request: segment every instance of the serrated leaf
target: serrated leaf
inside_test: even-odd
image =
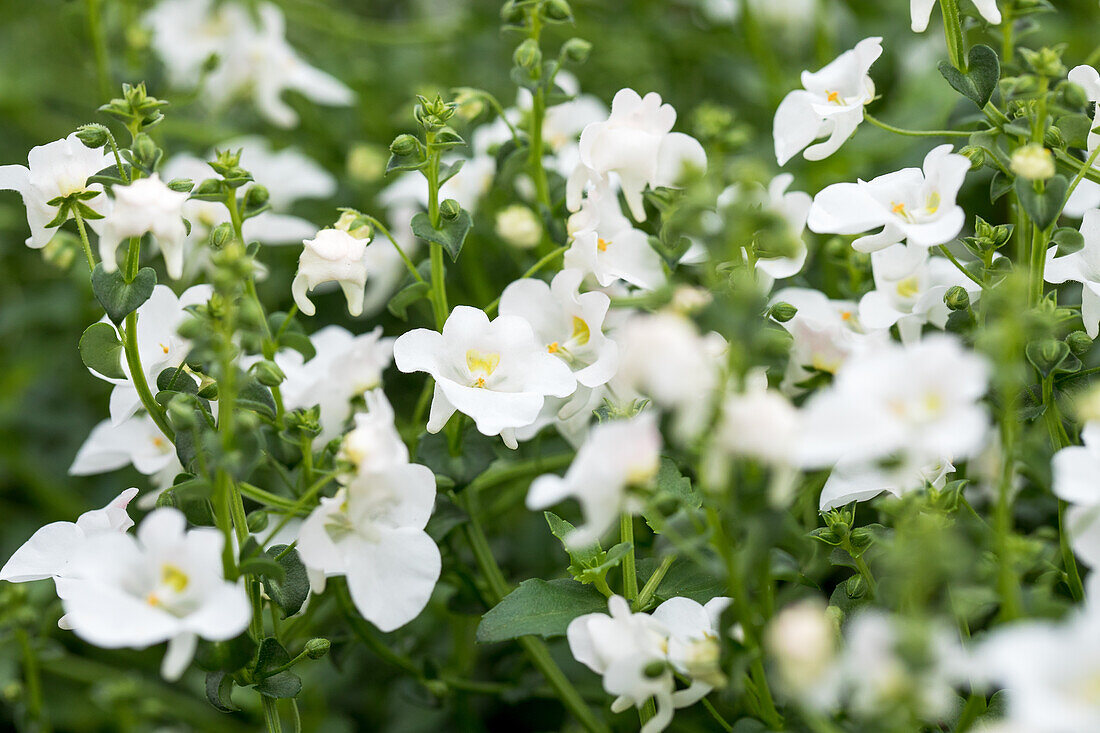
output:
[[[283,568],[285,575],[282,581],[267,576],[262,580],[265,593],[281,608],[284,618],[294,615],[301,609],[309,595],[310,587],[307,571],[296,549],[291,549],[283,554],[288,545],[274,545],[268,549],[267,553]]]
[[[414,235],[428,242],[442,245],[451,257],[452,261],[456,261],[468,233],[472,226],[472,218],[469,212],[463,209],[454,219],[449,220],[443,219],[438,230],[433,228],[426,212],[419,212],[412,218],[411,227]]]
[[[991,98],[1000,78],[1000,63],[996,52],[990,47],[983,45],[976,45],[970,49],[966,72],[960,71],[945,61],[941,61],[938,68],[941,74],[955,90],[972,101],[980,108],[984,108]]]
[[[117,331],[110,324],[99,322],[88,327],[81,336],[79,343],[79,351],[84,365],[107,378],[123,379],[127,376],[122,368],[121,361],[123,346],[118,337]]]
[[[1032,181],[1021,178],[1016,178],[1015,189],[1018,197],[1025,211],[1034,223],[1041,229],[1046,229],[1056,221],[1065,200],[1068,189],[1068,181],[1063,175],[1057,175],[1046,181],[1042,192],[1036,191]]]
[[[127,283],[120,269],[108,274],[101,263],[96,265],[91,276],[91,281],[94,294],[106,312],[111,321],[117,325],[122,323],[126,316],[134,311],[150,298],[157,282],[156,273],[152,268],[141,268],[132,282]]]
[[[477,640],[482,644],[509,640],[528,635],[535,635],[548,638],[564,635],[569,623],[579,616],[589,613],[606,612],[607,606],[606,598],[593,588],[568,579],[546,581],[539,579],[531,579],[523,582],[483,616],[477,630]]]
[[[403,288],[391,298],[387,305],[387,309],[396,317],[402,320],[407,320],[407,310],[410,305],[426,297],[430,290],[430,282],[416,281]]]

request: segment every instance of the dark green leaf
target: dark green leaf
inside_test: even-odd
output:
[[[387,305],[388,310],[396,317],[404,321],[407,319],[407,310],[409,306],[427,296],[430,290],[430,283],[422,281],[417,281],[410,284],[402,289],[392,297]]]
[[[1068,187],[1068,181],[1063,175],[1057,175],[1045,182],[1044,189],[1041,193],[1035,190],[1033,182],[1022,178],[1016,178],[1015,189],[1021,204],[1028,215],[1040,229],[1046,229],[1054,223],[1058,216],[1065,200]]]
[[[939,71],[955,90],[975,103],[979,108],[983,108],[990,100],[1000,78],[1000,63],[996,52],[990,47],[983,45],[975,45],[969,52],[967,70],[963,73],[945,61],[940,62]]]
[[[429,242],[441,244],[451,257],[452,261],[456,261],[466,237],[472,225],[472,219],[470,213],[465,210],[461,210],[456,218],[449,220],[443,219],[438,230],[432,227],[428,215],[424,212],[416,213],[411,222],[411,227],[415,236]]]
[[[263,581],[264,591],[281,608],[284,618],[297,614],[309,595],[310,586],[307,571],[296,549],[291,549],[280,556],[288,545],[274,545],[266,551],[284,570],[285,576],[282,581],[266,576]]]
[[[205,687],[207,699],[213,707],[222,712],[231,713],[240,710],[232,701],[233,679],[225,671],[219,671],[206,674]]]
[[[205,670],[213,672],[234,672],[246,666],[253,658],[257,651],[257,645],[250,635],[246,632],[230,640],[213,642],[207,641],[200,641],[196,653],[195,660],[199,667]]]
[[[79,342],[79,350],[81,358],[85,366],[106,377],[118,379],[122,379],[126,376],[121,365],[122,346],[115,328],[106,323],[98,322],[88,327],[84,332]]]
[[[290,671],[285,671],[263,679],[255,685],[254,689],[264,696],[276,699],[285,699],[297,697],[302,688],[301,679],[294,673]]]
[[[134,311],[150,297],[157,282],[155,270],[147,267],[140,269],[132,283],[127,283],[121,271],[117,270],[108,274],[101,263],[96,265],[91,277],[93,291],[97,299],[103,307],[111,321],[117,325],[122,323],[126,316]]]
[[[237,397],[237,407],[250,410],[274,419],[276,415],[276,405],[270,389],[261,384],[255,378],[250,376],[244,380],[240,387]]]
[[[607,604],[605,597],[590,586],[581,585],[570,579],[546,580],[532,579],[523,582],[497,605],[484,615],[477,629],[478,642],[487,643],[510,640],[526,635],[537,635],[546,638],[564,635],[568,625],[574,618],[589,613],[606,612]]]
[[[675,597],[686,597],[703,604],[716,597],[722,596],[725,592],[723,584],[713,576],[700,569],[695,563],[684,560],[679,560],[673,564],[658,586],[656,595],[663,599]]]

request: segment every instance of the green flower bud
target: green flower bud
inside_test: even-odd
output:
[[[1060,86],[1066,106],[1076,109],[1082,109],[1086,107],[1090,101],[1086,92],[1080,85],[1070,82],[1066,82]]]
[[[573,19],[571,8],[566,0],[545,0],[542,6],[542,12],[545,18],[554,22],[565,22],[570,21]]]
[[[578,64],[584,63],[587,59],[592,48],[592,44],[584,39],[575,37],[567,40],[563,45],[561,51],[563,57],[569,61]]]
[[[1066,146],[1066,142],[1060,129],[1056,127],[1052,127],[1047,129],[1044,135],[1044,143],[1048,148],[1057,149],[1064,149]]]
[[[106,146],[111,138],[111,134],[107,127],[101,124],[95,123],[82,126],[77,130],[76,135],[87,148],[97,149]]]
[[[270,198],[269,190],[264,186],[258,184],[254,184],[248,188],[244,195],[243,208],[246,213],[256,213],[267,205]]]
[[[655,661],[648,663],[644,669],[644,673],[646,677],[653,678],[659,677],[665,673],[667,669],[667,665],[664,661]]]
[[[221,249],[234,238],[234,231],[232,225],[226,221],[211,229],[210,236],[210,246],[215,249]]]
[[[256,363],[252,368],[258,381],[262,384],[269,387],[275,387],[282,383],[286,378],[285,374],[274,361],[265,359]]]
[[[768,311],[768,315],[774,320],[779,323],[785,323],[794,318],[798,311],[796,307],[786,302],[780,302],[773,305]]]
[[[409,134],[401,134],[394,139],[389,148],[391,153],[398,156],[405,157],[411,156],[416,153],[420,146],[420,142],[413,136]]]
[[[1028,66],[1037,74],[1051,78],[1059,78],[1065,76],[1067,71],[1061,57],[1064,49],[1044,47],[1036,51],[1021,47],[1020,52]]]
[[[1027,180],[1034,181],[1044,181],[1054,177],[1056,170],[1052,152],[1040,145],[1032,143],[1019,148],[1013,153],[1010,166],[1013,173]]]
[[[360,212],[345,208],[342,212],[340,217],[334,225],[334,228],[348,232],[353,237],[357,239],[370,239],[373,232],[371,224]]]
[[[246,521],[249,533],[256,533],[261,532],[268,526],[269,520],[269,515],[264,511],[260,510],[256,510],[247,514]]]
[[[951,311],[961,311],[970,308],[970,297],[968,292],[961,286],[953,286],[944,294],[944,302]]]
[[[1025,350],[1026,357],[1044,378],[1059,366],[1070,354],[1070,348],[1067,343],[1053,339],[1046,339],[1041,341],[1029,343]]]
[[[312,638],[305,644],[304,651],[308,657],[315,660],[323,657],[328,653],[332,643],[326,638]]]
[[[167,507],[172,508],[178,508],[178,499],[175,493],[172,489],[166,489],[157,496],[155,503],[155,508],[163,508]]]
[[[458,218],[462,211],[461,207],[457,201],[453,199],[445,199],[440,205],[440,214],[443,219],[447,221],[452,221]]]
[[[148,134],[144,133],[139,133],[135,138],[131,147],[134,158],[137,164],[142,167],[149,169],[153,168],[159,159],[162,153]]]
[[[525,18],[525,13],[523,7],[519,6],[514,0],[510,0],[501,7],[500,16],[502,21],[509,24],[521,24]]]
[[[1093,344],[1093,339],[1086,333],[1082,331],[1076,331],[1071,333],[1066,337],[1065,341],[1074,356],[1081,357],[1087,353],[1091,348]]]
[[[968,158],[971,162],[971,171],[976,171],[984,166],[986,159],[986,154],[984,149],[974,146],[965,146],[958,152],[962,155]]]
[[[516,66],[525,70],[530,74],[534,74],[541,68],[542,60],[542,54],[537,41],[529,37],[515,49],[513,60]]]

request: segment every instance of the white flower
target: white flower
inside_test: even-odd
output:
[[[619,280],[647,290],[657,289],[665,283],[666,279],[661,256],[650,246],[648,235],[639,229],[635,229],[622,213],[614,193],[606,187],[590,189],[581,204],[580,210],[569,218],[568,228],[573,240],[563,259],[564,267],[578,269],[592,274],[602,287],[609,287]]]
[[[778,668],[779,678],[787,692],[812,709],[825,709],[834,701],[838,691],[839,681],[833,671],[838,649],[838,631],[836,621],[828,615],[827,606],[818,599],[807,599],[786,607],[777,614],[769,625],[766,634],[767,647]]]
[[[74,523],[61,521],[50,523],[37,530],[8,560],[0,571],[0,579],[15,583],[51,578],[68,577],[70,562],[79,555],[84,544],[89,538],[101,533],[125,533],[134,523],[127,513],[127,505],[138,493],[138,488],[131,488],[124,491],[103,508],[84,513]]]
[[[1075,554],[1090,567],[1100,567],[1100,487],[1096,480],[1100,472],[1100,421],[1088,421],[1082,431],[1081,436],[1083,445],[1066,447],[1057,452],[1052,459],[1053,482],[1052,489],[1056,496],[1069,503],[1065,518],[1068,531]]]
[[[668,633],[667,648],[667,657],[676,671],[691,678],[693,682],[691,687],[674,695],[678,708],[692,703],[708,694],[714,687],[723,685],[726,680],[720,665],[719,622],[722,614],[733,600],[727,597],[715,597],[704,605],[685,597],[676,597],[665,601],[652,612],[652,618],[659,622]]]
[[[251,608],[243,585],[224,580],[222,558],[224,535],[212,528],[187,529],[183,513],[171,508],[161,508],[148,515],[137,529],[137,537],[117,532],[102,533],[88,539],[78,556],[71,562],[72,576],[56,580],[58,594],[63,602],[66,623],[80,638],[103,648],[142,648],[164,641],[170,642],[160,671],[166,679],[178,679],[190,663],[199,637],[215,641],[231,639],[245,630],[251,617]]]
[[[260,3],[253,13],[247,8],[235,3],[213,4],[212,0],[163,0],[144,20],[153,30],[153,46],[159,53],[175,83],[192,88],[202,82],[202,98],[222,107],[235,96],[251,96],[261,114],[278,126],[290,127],[297,123],[297,113],[281,99],[284,91],[295,91],[317,103],[335,106],[348,106],[355,96],[345,85],[330,75],[311,66],[301,59],[285,38],[285,19],[280,9],[271,3]],[[213,54],[219,60],[211,73],[203,74],[203,66]]]
[[[32,148],[28,155],[28,166],[16,165],[0,166],[0,190],[10,190],[19,192],[24,203],[31,235],[26,241],[27,246],[37,249],[44,247],[57,231],[46,226],[56,217],[57,208],[47,203],[53,199],[88,192],[96,192],[100,194],[82,202],[98,214],[105,214],[109,207],[109,202],[102,194],[102,186],[98,184],[87,185],[87,179],[113,163],[113,159],[101,151],[86,148],[74,132],[66,138]],[[92,220],[88,223],[98,231],[100,220]]]
[[[945,257],[932,257],[926,248],[896,244],[870,254],[875,288],[862,297],[859,304],[859,319],[864,327],[872,330],[887,329],[896,324],[903,343],[918,341],[924,324],[929,323],[943,329],[951,312],[943,300],[947,290],[956,285],[965,288],[974,302],[980,295],[981,287],[964,275]]]
[[[96,425],[80,448],[69,469],[69,474],[79,476],[98,474],[116,470],[130,464],[142,474],[148,476],[163,473],[178,473],[182,470],[173,445],[145,412],[139,415],[133,415],[116,424],[109,420],[105,420]]]
[[[794,464],[796,442],[799,431],[799,412],[780,392],[769,389],[766,373],[760,369],[746,376],[744,392],[728,395],[723,402],[715,439],[721,449],[733,455],[755,458],[774,465]]]
[[[591,388],[604,384],[614,376],[618,365],[618,345],[603,334],[604,320],[610,304],[610,298],[602,292],[578,293],[584,275],[580,270],[566,269],[559,272],[549,285],[540,280],[530,278],[518,279],[506,287],[500,299],[499,311],[501,315],[517,316],[527,321],[533,328],[537,341],[544,345],[547,352],[556,356],[569,366],[580,385]]]
[[[163,370],[182,366],[191,348],[191,342],[179,335],[178,330],[182,323],[190,317],[185,310],[188,306],[206,304],[213,291],[211,286],[203,284],[190,287],[178,297],[168,286],[157,284],[148,300],[137,308],[137,336],[138,352],[148,385],[155,390],[158,376]],[[120,379],[104,376],[90,369],[92,374],[114,385],[110,400],[111,423],[118,425],[132,416],[141,406],[141,400],[132,381],[128,363],[123,357],[120,364],[126,376]],[[184,379],[195,379],[188,372],[179,376]]]
[[[910,0],[911,18],[911,26],[913,31],[919,33],[925,31],[928,26],[931,12],[936,0]],[[1002,19],[995,0],[974,0],[974,4],[981,16],[988,22],[995,25],[1000,23]]]
[[[539,477],[531,484],[527,498],[527,507],[534,510],[545,509],[573,496],[580,503],[585,523],[574,530],[565,540],[571,547],[582,547],[592,544],[624,513],[638,513],[642,505],[633,491],[646,487],[657,474],[662,443],[654,412],[646,412],[632,418],[594,425],[563,478],[549,473]]]
[[[767,202],[770,209],[781,216],[787,223],[791,234],[799,246],[795,253],[788,257],[764,257],[757,259],[755,268],[769,280],[762,285],[769,291],[774,280],[791,277],[801,271],[806,261],[807,251],[803,238],[809,211],[812,204],[812,198],[805,192],[787,190],[795,178],[790,174],[779,174],[769,183],[767,194]]]
[[[567,639],[574,658],[602,676],[604,690],[615,697],[611,707],[612,712],[621,712],[632,706],[640,708],[651,698],[656,702],[656,716],[640,728],[642,733],[657,733],[667,727],[671,721],[675,705],[673,696],[675,684],[671,670],[667,668],[655,675],[648,674],[653,668],[666,662],[665,647],[668,632],[657,620],[645,613],[632,613],[626,600],[620,596],[612,596],[608,602],[610,615],[599,613],[582,615],[571,621],[567,629]]]
[[[153,234],[164,257],[167,273],[173,279],[179,279],[183,272],[183,247],[187,232],[183,219],[183,208],[189,194],[172,190],[155,174],[148,178],[139,179],[125,186],[113,186],[114,205],[102,223],[99,246],[103,267],[108,273],[117,270],[116,251],[122,240],[131,237],[139,237],[148,232]]]
[[[423,531],[433,509],[436,491],[434,474],[424,465],[407,464],[391,466],[380,472],[361,474],[331,498],[322,498],[320,504],[301,526],[297,548],[304,564],[329,576],[345,575],[351,597],[360,613],[384,632],[391,631],[411,621],[422,611],[430,597],[441,570],[441,554],[432,539]]]
[[[815,198],[808,217],[808,227],[816,233],[855,234],[882,227],[879,233],[858,238],[852,244],[859,252],[871,252],[905,240],[911,245],[930,247],[949,242],[959,234],[965,221],[965,212],[955,201],[971,162],[964,156],[952,153],[952,145],[943,145],[932,149],[925,158],[923,169],[908,168],[867,181],[834,184],[825,188]]]
[[[854,502],[867,501],[883,493],[888,493],[898,497],[930,485],[936,489],[944,489],[948,475],[956,470],[950,460],[944,459],[921,464],[903,460],[896,465],[884,467],[862,461],[840,461],[834,467],[822,489],[819,501],[819,511],[825,511],[842,507]]]
[[[368,274],[364,256],[369,239],[358,238],[341,229],[322,229],[313,239],[303,240],[304,248],[300,256],[297,273],[292,283],[292,292],[295,302],[303,313],[308,316],[315,315],[315,307],[308,297],[307,292],[324,282],[337,281],[347,299],[348,313],[354,317],[362,314],[365,284]]]
[[[833,154],[852,134],[863,119],[863,107],[874,98],[875,85],[868,73],[869,68],[882,53],[881,38],[873,37],[859,42],[854,49],[845,52],[815,74],[805,70],[802,74],[803,89],[790,92],[783,100],[776,111],[773,128],[775,152],[778,163],[782,166],[801,150],[806,160],[821,160]],[[814,140],[826,136],[826,141],[813,145]]]
[[[543,227],[538,218],[528,206],[521,204],[513,204],[499,211],[496,217],[496,232],[506,243],[521,249],[529,249],[534,247],[542,240]]]
[[[316,353],[308,362],[298,351],[286,350],[276,354],[275,361],[287,376],[282,386],[284,405],[289,410],[319,405],[322,432],[315,440],[321,445],[343,432],[345,423],[352,413],[351,401],[380,386],[383,372],[391,363],[393,351],[393,339],[383,338],[381,325],[366,334],[354,335],[342,327],[330,325],[312,334],[310,338]]]
[[[1071,70],[1068,74],[1069,81],[1083,88],[1088,99],[1093,102],[1100,102],[1100,75],[1094,67],[1084,65],[1080,65]],[[1092,132],[1090,127],[1087,143],[1090,154],[1100,142],[1100,134]],[[1100,107],[1097,107],[1092,128],[1100,126]]]
[[[612,173],[618,176],[628,206],[635,220],[644,221],[646,217],[643,204],[642,194],[646,187],[675,186],[687,168],[706,169],[706,154],[697,140],[685,134],[671,132],[676,119],[676,112],[671,105],[663,104],[660,96],[652,91],[643,98],[631,89],[622,89],[614,97],[610,115],[607,120],[588,124],[582,132],[579,145],[581,163],[567,181],[567,202],[570,210],[577,211],[581,202],[581,195],[588,183],[607,184]]]
[[[827,466],[843,459],[858,462],[867,462],[900,454],[919,464],[951,458],[974,457],[985,444],[989,423],[987,411],[980,401],[988,386],[989,366],[984,358],[964,348],[955,337],[935,335],[908,346],[889,342],[852,356],[837,373],[833,384],[813,396],[804,407],[803,433],[799,445],[805,467]]]
[[[471,417],[482,434],[490,436],[499,435],[510,448],[518,446],[513,431],[535,422],[547,396],[566,397],[576,391],[576,380],[568,366],[537,342],[531,325],[519,317],[502,315],[490,322],[484,312],[468,306],[458,306],[450,314],[441,333],[425,329],[417,329],[401,335],[394,344],[394,360],[402,372],[427,372],[435,379],[435,388],[427,425],[428,432],[437,433],[457,410]]]
[[[1100,332],[1100,210],[1085,211],[1080,231],[1085,242],[1079,251],[1060,257],[1055,257],[1056,248],[1049,249],[1044,278],[1048,283],[1063,283],[1069,281],[1081,283],[1081,315],[1086,331],[1091,338],[1096,338]]]
[[[1056,172],[1054,157],[1050,150],[1039,144],[1028,144],[1018,148],[1013,152],[1010,163],[1010,167],[1013,173],[1022,178],[1032,181],[1044,181],[1053,177]]]
[[[396,429],[393,409],[382,390],[374,389],[364,393],[364,399],[369,410],[354,414],[354,428],[346,434],[339,450],[338,458],[354,465],[356,475],[380,472],[393,466],[409,463],[409,452]]]

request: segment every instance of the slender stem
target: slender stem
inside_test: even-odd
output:
[[[734,729],[732,725],[721,715],[710,701],[705,697],[700,701],[704,707],[721,728],[728,733],[733,733]]]
[[[960,12],[958,5],[958,0],[940,0],[940,5],[943,17],[945,38],[951,63],[957,70],[966,71],[966,52]]]
[[[86,230],[83,218],[80,213],[78,206],[74,206],[71,210],[77,226],[83,249],[87,259],[90,271],[94,272],[95,264],[95,259]]]
[[[320,476],[289,508],[287,512],[277,525],[273,528],[264,541],[265,546],[270,543],[278,532],[286,526],[292,518],[302,513],[318,492],[331,482],[335,478],[336,472],[330,471]]]
[[[430,243],[431,282],[431,301],[437,329],[441,331],[446,321],[449,311],[444,279],[445,277],[442,245],[435,243]]]
[[[639,611],[644,610],[663,579],[675,561],[677,556],[675,554],[665,555],[658,567],[647,580],[634,603],[634,610]]]
[[[914,137],[969,137],[975,133],[972,131],[938,130],[914,130],[897,127],[889,124],[878,119],[864,109],[864,119],[874,125],[884,130],[900,135]]]
[[[43,702],[41,681],[38,661],[29,637],[25,629],[17,626],[16,634],[21,650],[24,682],[26,689],[26,699],[27,717],[36,724],[35,729],[44,733],[48,732],[50,728],[43,716]]]
[[[111,86],[107,45],[101,22],[101,15],[100,0],[87,0],[86,4],[88,20],[89,33],[92,43],[96,69],[98,92],[102,100],[106,101],[111,93]]]
[[[564,245],[555,249],[541,258],[524,273],[519,279],[529,278],[538,272],[544,267],[552,262],[569,249],[569,245]],[[490,315],[498,308],[500,301],[499,297],[491,303],[485,309],[486,313]]]
[[[984,288],[983,282],[970,273],[964,266],[950,251],[945,245],[940,245],[938,248],[943,255],[963,274],[969,279],[978,285]]]
[[[364,219],[368,221],[386,236],[393,245],[401,258],[412,277],[418,282],[424,282],[424,280],[409,257],[387,228],[377,219],[368,215],[364,215]]]
[[[1074,602],[1081,602],[1084,597],[1084,591],[1079,571],[1074,554],[1069,542],[1069,537],[1065,522],[1065,514],[1067,506],[1066,501],[1058,500],[1058,517],[1059,545],[1066,576],[1066,582]]]
[[[138,332],[138,317],[136,309],[125,317],[123,332],[123,346],[131,381],[143,406],[159,429],[170,441],[174,442],[174,432],[168,423],[162,407],[155,400],[148,383],[141,361],[137,338]],[[132,237],[129,242],[125,277],[127,282],[133,282],[138,273],[140,246],[140,238]]]
[[[1041,229],[1036,225],[1032,224],[1031,248],[1029,268],[1030,285],[1029,290],[1029,305],[1034,306],[1042,299],[1044,288],[1044,272],[1045,268],[1048,237],[1046,231]]]
[[[620,517],[620,541],[629,544],[629,548],[622,562],[623,584],[623,593],[627,601],[633,602],[638,596],[638,588],[635,558],[633,523],[633,515],[624,512]]]
[[[870,598],[874,598],[877,594],[877,585],[869,567],[862,556],[857,557],[853,556],[854,563],[867,586],[867,590]]]
[[[555,471],[568,465],[574,457],[574,453],[563,453],[547,456],[539,456],[509,464],[502,469],[490,468],[482,473],[470,483],[469,489],[479,491],[501,485],[516,480],[539,474]]]
[[[1080,171],[1084,170],[1083,178],[1091,181],[1095,183],[1100,183],[1100,170],[1089,166],[1082,167],[1081,160],[1071,155],[1067,152],[1063,150],[1053,150],[1054,155],[1056,160],[1061,167],[1075,175],[1081,175]]]
[[[296,503],[290,499],[276,495],[253,485],[243,482],[239,482],[238,486],[242,494],[252,500],[262,504],[280,509],[290,513],[295,513]]]
[[[1067,190],[1065,202],[1063,202],[1063,208],[1086,175],[1093,167],[1100,155],[1100,144],[1098,144],[1095,149],[1091,152],[1079,171],[1072,181]]]

